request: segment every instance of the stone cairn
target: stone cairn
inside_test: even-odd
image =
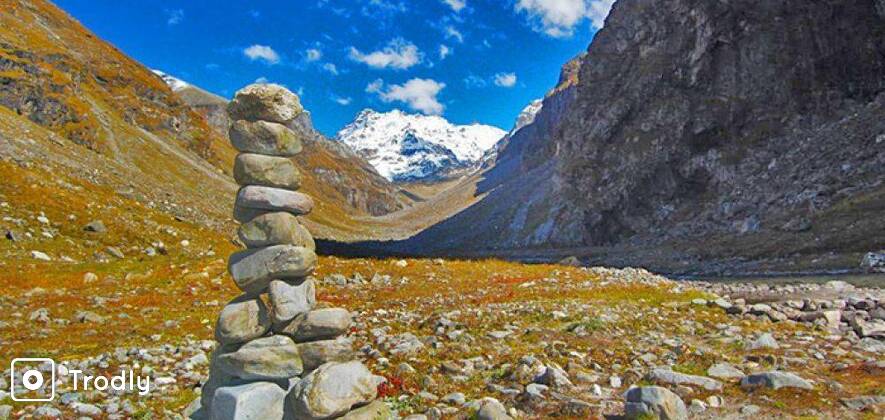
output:
[[[232,144],[239,151],[234,168],[235,181],[241,186],[236,199],[234,217],[240,224],[238,236],[248,249],[231,255],[228,267],[234,281],[243,294],[225,306],[217,321],[215,338],[219,345],[212,356],[209,379],[202,388],[200,411],[194,417],[209,419],[378,419],[391,417],[385,403],[377,399],[377,386],[385,380],[371,373],[355,356],[350,339],[345,336],[352,324],[351,314],[343,308],[318,307],[315,297],[316,284],[311,275],[317,264],[314,241],[296,217],[308,214],[314,205],[310,197],[298,191],[302,178],[290,157],[302,151],[301,134],[289,128],[303,110],[298,97],[280,85],[254,84],[239,91],[227,108],[233,123],[229,133]]]

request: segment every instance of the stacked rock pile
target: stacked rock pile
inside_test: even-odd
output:
[[[315,297],[315,280],[310,276],[318,263],[313,238],[296,217],[310,213],[313,206],[312,198],[298,191],[301,183],[300,173],[290,158],[301,151],[301,136],[287,126],[303,111],[297,96],[280,85],[256,84],[240,90],[227,109],[233,123],[229,133],[232,144],[239,151],[234,170],[235,179],[241,187],[237,195],[234,218],[242,223],[237,234],[248,249],[231,255],[228,269],[242,294],[224,307],[217,321],[215,337],[219,344],[212,357],[209,379],[202,388],[200,417],[215,419],[268,419],[389,418],[386,405],[376,400],[377,386],[385,380],[371,373],[355,356],[351,340],[345,337],[352,323],[352,315],[346,309],[318,307]]]

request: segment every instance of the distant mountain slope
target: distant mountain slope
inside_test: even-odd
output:
[[[411,200],[396,187],[379,175],[371,165],[347,148],[330,140],[314,129],[308,111],[292,124],[292,128],[305,134],[306,144],[303,152],[293,158],[302,170],[304,177],[304,189],[316,197],[323,197],[317,211],[310,217],[318,223],[315,234],[327,237],[349,236],[346,231],[355,230],[351,220],[355,216],[379,216],[399,210],[411,204]],[[226,138],[230,121],[226,112],[227,100],[204,90],[188,82],[158,70],[154,70],[184,102],[209,119],[211,125]],[[335,234],[326,230],[331,227],[335,229]]]
[[[864,252],[885,247],[885,148],[885,6],[873,0],[803,2],[796,0],[715,2],[680,0],[665,3],[649,0],[619,0],[582,59],[564,67],[560,84],[546,99],[534,122],[518,131],[501,146],[493,166],[477,180],[481,200],[408,241],[389,246],[400,251],[418,249],[437,254],[502,255],[547,259],[575,253],[594,263],[640,265],[673,272],[728,273],[856,269]]]
[[[168,89],[159,78],[109,44],[103,42],[73,19],[50,3],[41,0],[27,1],[5,0],[0,18],[0,104],[77,143],[103,153],[118,154],[124,132],[137,129],[168,139],[208,160],[222,169],[229,168],[234,152],[207,124]]]
[[[44,173],[65,173],[57,182],[88,183],[169,214],[227,233],[233,232],[232,206],[237,187],[230,176],[235,152],[228,142],[224,99],[175,78],[157,75],[97,37],[50,2],[4,0],[0,22],[0,160],[12,163],[36,179],[42,179]],[[315,235],[321,238],[350,239],[372,235],[358,219],[397,210],[410,203],[409,199],[357,156],[313,131],[307,115],[294,128],[304,131],[309,139],[305,152],[296,158],[305,176],[305,190],[316,197],[318,206],[307,222]],[[71,208],[69,214],[78,215],[83,209]]]
[[[211,127],[223,136],[227,136],[227,130],[231,123],[226,110],[228,100],[222,97],[209,92],[201,88],[162,71],[154,69],[152,71],[163,79],[176,94],[190,107],[205,118]]]
[[[460,126],[452,124],[440,117],[406,114],[397,109],[383,114],[367,109],[358,114],[354,121],[339,132],[336,139],[354,150],[369,161],[383,177],[393,181],[424,181],[441,179],[455,171],[471,167],[480,161],[484,153],[496,144],[506,133],[498,128],[479,124]]]

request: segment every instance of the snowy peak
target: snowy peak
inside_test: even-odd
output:
[[[479,162],[486,151],[494,146],[506,133],[499,128],[480,124],[464,125],[455,125],[441,117],[408,114],[398,110],[382,113],[367,109],[360,112],[352,123],[343,128],[335,138],[368,160],[382,176],[393,181],[425,181],[443,178],[452,171],[473,166]]]
[[[150,70],[155,74],[161,77],[168,86],[174,91],[180,91],[192,85],[182,80],[168,74],[162,71],[155,69]]]
[[[523,109],[518,116],[514,126],[509,134],[511,136],[524,127],[533,123],[537,115],[543,107],[543,99],[538,99],[533,101]]]

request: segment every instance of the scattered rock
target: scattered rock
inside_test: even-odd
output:
[[[690,375],[672,371],[668,369],[659,368],[653,370],[647,375],[647,379],[654,382],[675,385],[689,385],[698,386],[710,391],[718,391],[723,388],[723,384],[716,380],[701,376]]]
[[[779,347],[778,343],[770,333],[764,333],[755,340],[747,344],[746,347],[747,350],[772,349],[778,349]]]
[[[748,375],[741,380],[741,387],[747,390],[758,388],[766,388],[776,390],[782,388],[788,388],[813,389],[812,384],[800,377],[792,373],[775,371],[759,373]]]
[[[626,402],[625,407],[625,417],[628,419],[641,419],[650,416],[655,416],[663,420],[684,420],[688,419],[688,413],[685,404],[677,395],[665,388],[654,386],[638,387],[628,390],[625,395]]]
[[[745,376],[744,372],[743,372],[732,365],[728,363],[718,363],[711,366],[707,371],[707,375],[715,378],[727,380],[743,378]]]

